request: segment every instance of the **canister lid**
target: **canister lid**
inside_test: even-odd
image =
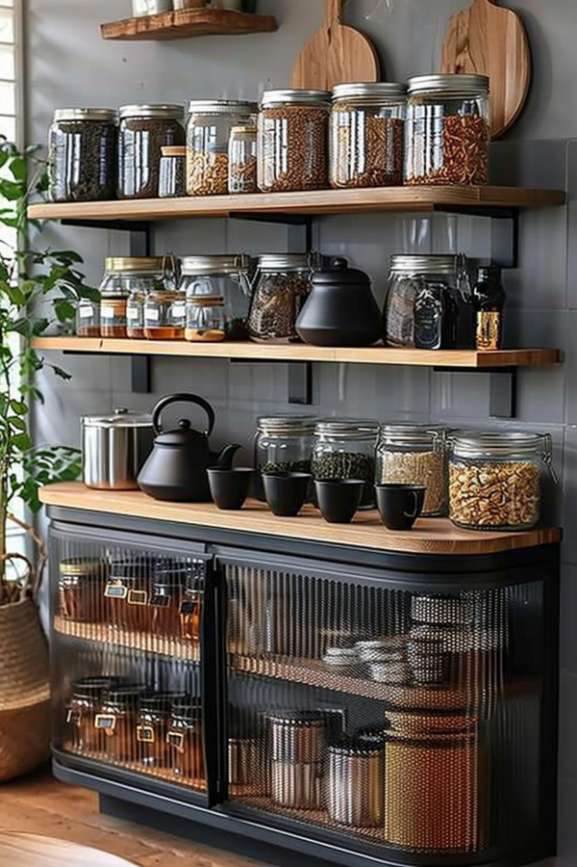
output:
[[[141,696],[139,704],[140,711],[145,713],[148,712],[168,715],[177,701],[183,701],[186,697],[184,693],[170,692],[165,693],[148,693]]]
[[[411,601],[411,615],[414,621],[432,625],[462,625],[471,623],[473,616],[473,608],[470,601],[462,598],[451,596],[414,596]]]
[[[394,273],[419,274],[455,274],[457,271],[457,255],[433,255],[411,254],[391,255],[391,271]]]
[[[134,413],[124,408],[115,410],[114,415],[104,416],[85,416],[81,419],[83,427],[88,427],[109,428],[113,429],[122,428],[152,428],[152,417],[147,414]]]
[[[172,706],[172,711],[173,717],[185,720],[188,722],[197,722],[201,720],[202,716],[202,700],[193,696],[185,696],[176,700]]]
[[[391,82],[380,82],[376,83],[362,82],[345,83],[334,86],[332,93],[333,102],[346,99],[362,99],[369,98],[378,102],[381,99],[385,101],[392,99],[405,97],[407,93],[407,85],[403,83]]]
[[[319,268],[322,260],[319,255],[314,253],[306,254],[295,254],[274,253],[261,255],[258,260],[258,270],[270,272],[298,270],[313,270]]]
[[[328,746],[329,754],[337,756],[350,757],[367,757],[376,756],[382,753],[385,745],[385,737],[383,732],[383,737],[365,735],[358,737],[354,736],[350,737],[344,736]]]
[[[108,257],[105,261],[105,270],[108,272],[163,272],[172,261],[172,257]]]
[[[54,110],[54,121],[80,120],[110,122],[115,122],[117,118],[116,111],[108,108],[66,108]]]
[[[330,436],[354,439],[369,439],[377,437],[379,429],[379,424],[376,420],[348,419],[327,419],[318,421],[315,427],[315,434],[318,436]]]
[[[370,286],[371,282],[367,274],[362,271],[348,267],[348,262],[346,258],[336,257],[330,262],[330,266],[314,273],[312,280],[314,286],[324,286],[328,285],[337,286]]]
[[[533,453],[541,449],[549,443],[550,435],[517,431],[496,431],[492,432],[472,431],[455,431],[452,436],[455,450],[460,455],[473,457],[485,455],[496,456],[505,456],[509,453]]]
[[[92,700],[100,698],[103,694],[107,693],[110,688],[118,684],[118,679],[110,677],[94,677],[92,678],[83,678],[72,683],[71,692],[73,698]]]
[[[121,106],[119,110],[119,115],[121,119],[134,118],[157,118],[178,120],[182,120],[184,116],[184,109],[182,105],[170,104],[132,104]]]
[[[325,715],[317,711],[306,711],[283,711],[269,715],[269,719],[272,724],[276,726],[291,727],[311,727],[320,728],[326,726],[327,720]]]
[[[249,256],[242,254],[236,255],[206,255],[190,256],[184,257],[181,261],[181,272],[182,276],[203,276],[235,274],[241,272],[245,272],[250,269],[251,261]]]
[[[317,420],[315,416],[303,415],[296,415],[294,416],[268,416],[260,417],[257,422],[259,432],[270,435],[298,435],[313,434]]]
[[[103,561],[90,559],[83,557],[74,557],[61,560],[59,566],[60,575],[77,576],[93,576],[98,574],[104,565]]]
[[[246,115],[258,112],[258,105],[256,102],[241,100],[211,99],[190,100],[189,107],[189,113],[194,114],[210,113],[211,114],[233,114]]]
[[[317,105],[330,104],[331,98],[331,94],[329,91],[308,89],[282,89],[280,90],[270,90],[263,93],[261,100],[261,107],[263,108],[288,104]]]
[[[475,74],[459,74],[446,73],[442,74],[422,75],[408,79],[409,95],[430,93],[442,95],[446,94],[452,96],[483,96],[488,95],[490,88],[490,80],[488,76]]]

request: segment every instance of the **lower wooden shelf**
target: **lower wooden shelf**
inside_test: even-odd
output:
[[[200,792],[206,792],[206,781],[202,779],[188,779],[176,773],[169,768],[149,768],[137,761],[130,761],[122,762],[113,760],[104,753],[77,749],[71,744],[65,744],[64,752],[78,757],[100,762],[104,769],[108,766],[119,768],[141,774],[145,778],[151,778],[173,783]]]

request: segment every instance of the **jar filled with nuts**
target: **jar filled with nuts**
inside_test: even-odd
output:
[[[301,342],[296,330],[296,322],[303,306],[311,291],[313,273],[321,267],[321,257],[316,254],[266,254],[259,257],[258,270],[255,280],[248,323],[250,337],[254,342],[283,344]]]
[[[257,158],[258,162],[258,186],[262,192],[279,192],[323,189],[329,186],[328,155],[328,131],[331,94],[325,90],[269,90],[263,94],[258,121]]]
[[[489,77],[482,75],[458,74],[434,74],[409,79],[409,95],[406,130],[406,151],[405,180],[408,185],[483,185],[488,183],[488,173],[490,130]]]
[[[311,471],[315,480],[352,479],[366,481],[360,508],[373,508],[375,503],[375,453],[379,429],[378,422],[371,420],[339,419],[329,419],[316,423]]]
[[[190,103],[186,137],[187,141],[187,160],[186,164],[187,184],[187,192],[189,196],[223,195],[229,193],[229,145],[232,128],[241,125],[248,125],[256,119],[257,105],[251,102],[228,100],[195,100]]]
[[[254,193],[258,192],[257,179],[257,131],[255,125],[245,125],[232,127],[229,143],[229,193],[234,194]]]
[[[339,85],[334,88],[330,138],[330,185],[336,188],[351,188],[397,186],[403,185],[404,151],[404,132],[406,109],[406,85],[394,83],[357,83]]]
[[[182,125],[184,111],[181,105],[127,105],[120,108],[118,199],[146,198],[156,198],[159,194],[160,164],[163,147],[184,146],[184,131]]]
[[[557,482],[552,462],[552,441],[550,435],[507,431],[503,432],[458,432],[451,438],[449,468],[449,515],[454,524],[467,528],[490,530],[528,530],[540,521],[543,483],[546,473]]]
[[[381,484],[400,484],[421,485],[427,488],[422,516],[435,517],[445,515],[447,510],[447,441],[448,429],[443,426],[411,424],[386,424],[381,427],[376,460],[377,464],[376,477]]]

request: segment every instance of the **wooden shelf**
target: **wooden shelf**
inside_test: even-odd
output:
[[[318,216],[334,214],[393,212],[431,213],[437,210],[451,210],[490,213],[495,210],[538,208],[562,205],[566,200],[566,193],[556,190],[544,190],[513,187],[484,186],[480,187],[407,187],[264,194],[230,195],[221,196],[54,204],[36,204],[29,207],[29,219],[44,219],[77,221],[152,221],[215,217],[283,215],[292,216]]]
[[[184,357],[210,359],[236,359],[249,361],[312,362],[415,366],[468,369],[475,370],[506,368],[521,366],[540,367],[557,364],[562,359],[559,350],[530,348],[480,352],[473,350],[453,350],[435,351],[391,348],[385,347],[357,348],[323,348],[304,345],[278,345],[258,344],[250,342],[190,343],[183,341],[152,341],[71,337],[46,337],[34,339],[33,345],[36,350],[111,355],[132,355]]]
[[[155,768],[145,767],[139,761],[127,762],[115,761],[107,754],[89,750],[81,750],[76,748],[71,744],[65,744],[63,752],[101,763],[103,767],[110,766],[127,770],[138,773],[146,777],[151,777],[182,786],[200,792],[206,792],[206,782],[203,778],[189,779],[174,773],[170,768]]]
[[[81,483],[60,483],[41,488],[40,499],[45,505],[118,515],[276,537],[282,537],[385,552],[439,555],[476,555],[497,553],[556,543],[562,538],[560,530],[552,528],[540,528],[516,533],[506,532],[477,532],[455,528],[448,519],[420,519],[411,532],[389,532],[382,524],[377,512],[359,512],[352,525],[332,525],[325,522],[316,509],[308,505],[297,519],[279,518],[273,515],[265,504],[250,500],[244,510],[237,512],[219,511],[214,504],[187,504],[158,502],[139,492],[105,492],[88,489]]]
[[[140,651],[149,654],[159,655],[190,662],[200,662],[200,649],[198,643],[192,643],[179,638],[169,638],[164,636],[122,629],[103,623],[89,623],[70,621],[56,614],[54,621],[54,628],[59,633],[77,639]]]
[[[129,18],[101,25],[101,36],[106,40],[133,41],[156,40],[170,40],[211,35],[240,35],[244,34],[276,31],[279,27],[274,16],[244,13],[239,11],[210,9],[203,8],[168,12],[149,16]]]

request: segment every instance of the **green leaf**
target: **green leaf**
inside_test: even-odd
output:
[[[12,436],[10,439],[10,443],[13,447],[22,451],[27,451],[31,448],[32,444],[31,440],[28,434],[23,433]]]
[[[71,380],[72,376],[68,372],[61,368],[52,364],[48,366],[50,366],[56,376],[66,381]]]
[[[19,181],[23,181],[26,180],[27,174],[27,165],[26,160],[22,157],[15,157],[10,164],[10,171],[15,179]]]
[[[25,402],[16,400],[12,398],[9,402],[9,405],[12,411],[20,415],[23,415],[27,414],[28,410],[27,404]]]

